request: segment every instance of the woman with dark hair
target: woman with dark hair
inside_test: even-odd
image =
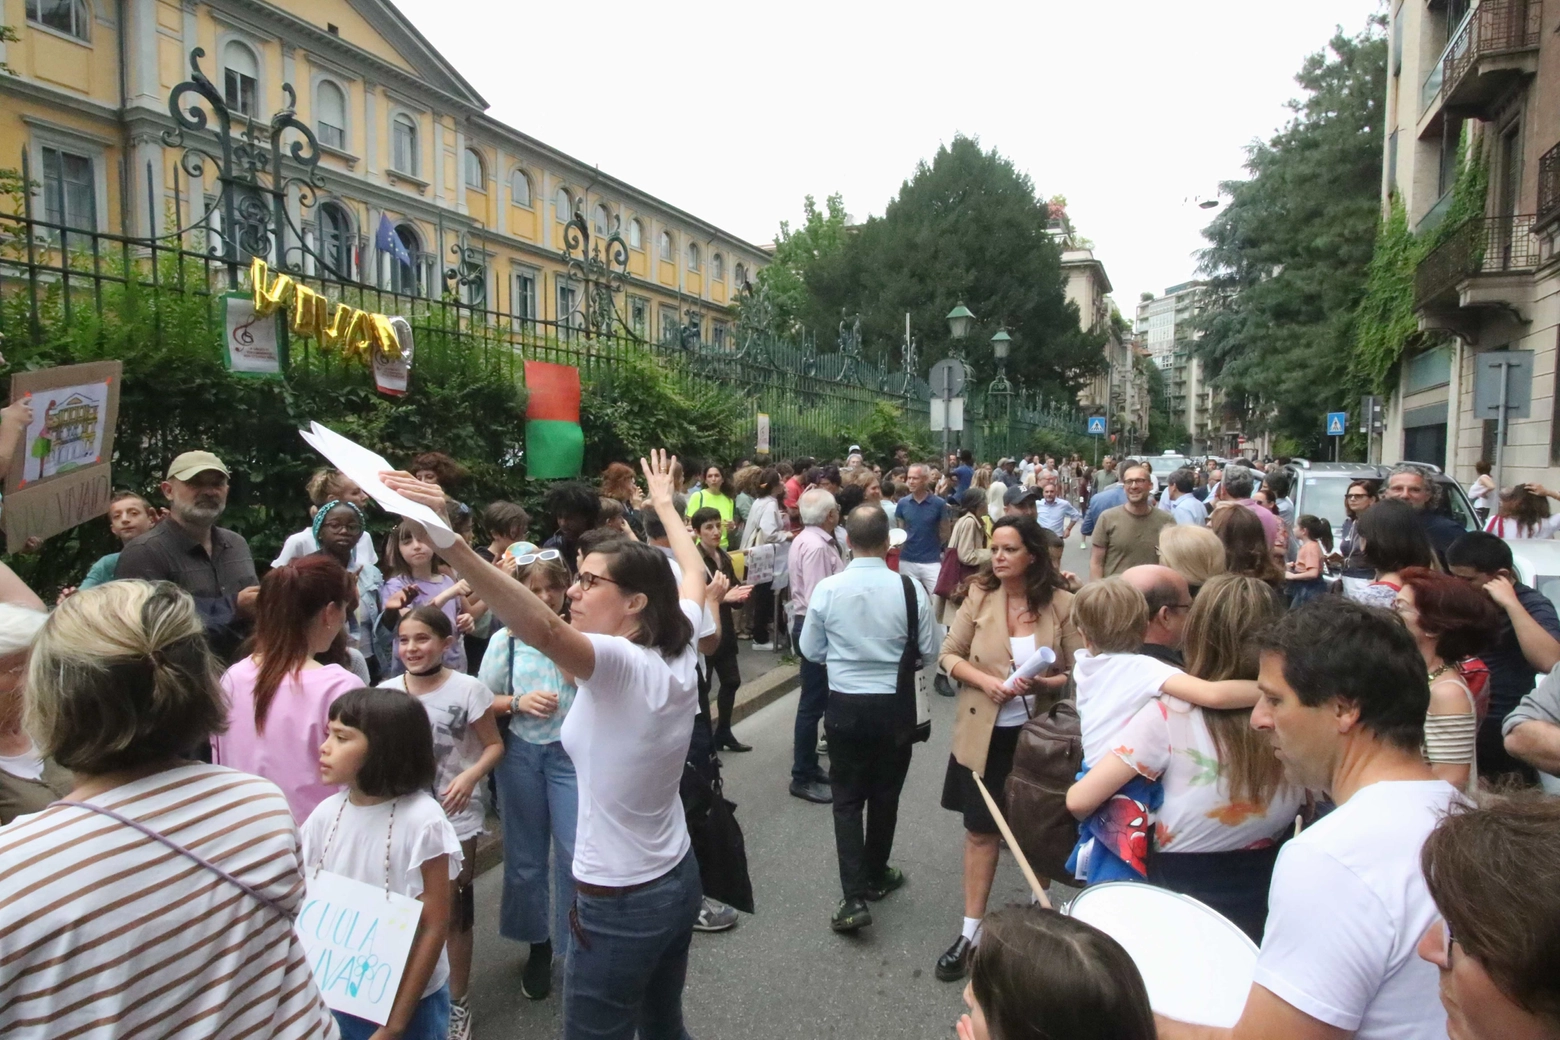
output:
[[[1474,464],[1476,479],[1468,486],[1468,495],[1470,503],[1473,507],[1477,521],[1482,528],[1490,516],[1490,497],[1497,489],[1490,474],[1491,466],[1489,461],[1481,459]]]
[[[1553,492],[1536,483],[1528,483],[1504,489],[1499,496],[1498,514],[1489,518],[1483,530],[1509,540],[1549,539],[1560,529],[1560,514],[1552,514],[1549,499],[1560,498],[1560,493]]]
[[[345,641],[344,621],[354,594],[349,574],[333,557],[315,553],[268,572],[260,585],[250,654],[231,666],[220,680],[229,705],[226,732],[212,741],[213,761],[272,781],[281,788],[299,824],[335,789],[319,780],[317,749],[327,736],[330,704],[344,692],[364,685],[358,677],[337,664],[320,665],[314,657]]]
[[[1276,561],[1262,524],[1253,510],[1237,503],[1230,503],[1215,509],[1209,521],[1209,528],[1218,537],[1225,547],[1227,573],[1242,575],[1258,579],[1276,588],[1283,587],[1284,573]]]
[[[1344,590],[1348,597],[1366,605],[1392,610],[1401,587],[1400,572],[1410,567],[1431,568],[1434,564],[1434,551],[1415,510],[1404,501],[1389,499],[1377,503],[1360,519],[1357,529],[1363,559],[1373,570],[1373,579],[1368,585]]]
[[[1039,907],[1009,907],[986,916],[982,928],[985,938],[977,949],[963,997],[969,1013],[960,1018],[956,1030],[958,1040],[1152,1040],[1157,1034],[1146,988],[1136,965],[1118,942],[1088,923]]]
[[[702,888],[679,797],[691,721],[697,712],[696,635],[702,621],[706,591],[705,569],[672,499],[672,459],[658,451],[643,466],[656,514],[661,520],[682,573],[679,584],[666,557],[658,548],[607,534],[588,542],[570,591],[571,619],[567,622],[527,588],[483,560],[459,538],[440,550],[518,641],[539,651],[578,682],[576,699],[561,729],[562,742],[578,772],[579,818],[574,854],[575,932],[566,967],[563,1035],[628,1037],[637,1029],[642,1040],[683,1040],[682,998],[692,931],[702,903]],[[439,512],[445,507],[441,494],[405,474],[384,474],[387,486]]]
[[[742,533],[740,548],[745,551],[764,545],[775,545],[773,578],[769,581],[754,582],[750,599],[753,603],[751,632],[754,649],[769,650],[774,648],[770,630],[774,617],[776,592],[788,584],[786,543],[791,536],[783,500],[787,493],[786,484],[777,469],[767,466],[757,477],[754,487],[755,500]]]
[[[52,612],[34,644],[24,693],[26,717],[39,754],[71,772],[73,786],[63,800],[0,829],[0,916],[5,922],[5,956],[0,968],[0,1035],[12,1037],[116,1036],[265,1037],[274,1040],[316,1040],[337,1035],[334,1020],[316,985],[295,924],[305,902],[305,874],[299,834],[281,790],[264,778],[187,759],[186,750],[205,744],[227,724],[216,660],[209,653],[200,615],[190,595],[171,583],[122,580],[77,593]]]
[[[1346,594],[1351,587],[1361,587],[1374,577],[1373,569],[1363,558],[1363,548],[1357,530],[1359,519],[1377,502],[1380,487],[1379,480],[1356,480],[1350,482],[1346,489],[1344,502],[1345,518],[1340,529],[1336,552],[1328,558],[1340,568]]]
[[[732,489],[723,468],[714,462],[703,466],[700,489],[688,497],[685,515],[690,517],[700,509],[711,508],[718,512],[722,523],[719,546],[722,550],[729,548],[730,533],[735,527],[735,500],[731,497]]]
[[[1475,792],[1477,775],[1475,747],[1478,726],[1476,701],[1457,666],[1459,661],[1477,654],[1492,645],[1499,631],[1500,613],[1486,593],[1461,579],[1419,567],[1407,567],[1400,573],[1394,608],[1417,643],[1428,672],[1431,696],[1425,727],[1425,754],[1432,771],[1440,778],[1471,794]]]
[[[717,750],[744,752],[753,749],[737,740],[731,727],[736,693],[742,683],[734,618],[734,606],[746,601],[752,586],[739,586],[730,557],[720,546],[720,539],[725,529],[722,515],[711,506],[692,511],[690,519],[708,581],[713,581],[717,575],[724,575],[731,586],[720,605],[720,631],[718,648],[706,658],[707,666],[700,678],[701,711],[710,718],[708,696],[712,673],[720,681],[716,700],[720,720],[713,735]]]
[[[467,468],[445,453],[434,451],[428,451],[415,456],[410,465],[410,470],[419,480],[439,485],[447,491],[452,491],[458,484],[469,476]]]
[[[986,493],[982,488],[970,487],[960,497],[960,515],[954,523],[949,536],[948,549],[955,552],[967,575],[972,574],[991,559],[989,530],[993,524],[986,512]],[[939,598],[937,602],[938,623],[949,625],[961,602],[956,595],[949,598]],[[842,515],[849,514],[842,509]]]
[[[960,937],[937,959],[936,977],[948,982],[965,976],[995,876],[999,851],[999,831],[976,786],[971,771],[977,772],[1000,806],[1022,726],[1035,712],[1044,712],[1064,694],[1074,653],[1085,645],[1071,618],[1072,596],[1053,564],[1040,525],[1028,516],[1007,516],[995,522],[987,561],[974,579],[941,648],[939,666],[958,686],[952,747],[941,800],[942,807],[962,813],[965,830],[963,862],[964,919]],[[1056,655],[1056,664],[1043,676],[1006,685],[1013,671],[1041,647],[1049,647]],[[979,512],[964,518],[979,523]]]

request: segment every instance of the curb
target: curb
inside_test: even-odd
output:
[[[743,684],[733,709],[733,724],[740,722],[795,690],[800,686],[799,666],[793,663],[778,665],[751,682]],[[480,875],[502,863],[502,823],[495,814],[490,813],[486,822],[487,830],[477,841],[475,874]]]

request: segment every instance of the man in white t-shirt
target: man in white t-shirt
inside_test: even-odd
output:
[[[1447,1023],[1434,966],[1415,956],[1417,943],[1438,916],[1420,870],[1420,847],[1459,793],[1430,772],[1421,751],[1429,693],[1423,662],[1404,626],[1383,612],[1329,596],[1288,614],[1264,640],[1259,681],[1263,696],[1252,713],[1252,726],[1267,733],[1291,783],[1327,793],[1338,807],[1284,846],[1274,870],[1265,935],[1243,1016],[1231,1030],[1158,1020],[1159,1040],[1230,1038],[1234,1040],[1445,1040]]]

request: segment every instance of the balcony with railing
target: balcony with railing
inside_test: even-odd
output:
[[[1535,218],[1531,215],[1471,218],[1450,232],[1446,239],[1421,261],[1415,272],[1415,308],[1421,311],[1453,311],[1463,308],[1506,304],[1516,306],[1516,292],[1506,292],[1499,276],[1531,271],[1539,265],[1540,253],[1538,237],[1533,233]],[[1479,280],[1489,282],[1481,292],[1476,287]]]
[[[1537,215],[1535,219],[1535,231],[1543,231],[1560,222],[1560,143],[1542,155],[1538,164],[1537,187]]]
[[[1542,20],[1542,0],[1483,0],[1464,20],[1443,53],[1441,77],[1442,105],[1445,110],[1461,115],[1484,118],[1490,115],[1488,107],[1495,102],[1515,83],[1536,73]]]

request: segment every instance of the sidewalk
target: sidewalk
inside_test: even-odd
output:
[[[739,722],[796,689],[800,682],[798,666],[794,658],[774,651],[754,650],[750,639],[739,641],[738,661],[743,681],[738,691],[733,713],[733,722]],[[502,824],[491,806],[486,822],[486,833],[478,840],[476,872],[480,874],[502,862]],[[710,693],[712,714],[719,715],[715,703],[715,689]]]

